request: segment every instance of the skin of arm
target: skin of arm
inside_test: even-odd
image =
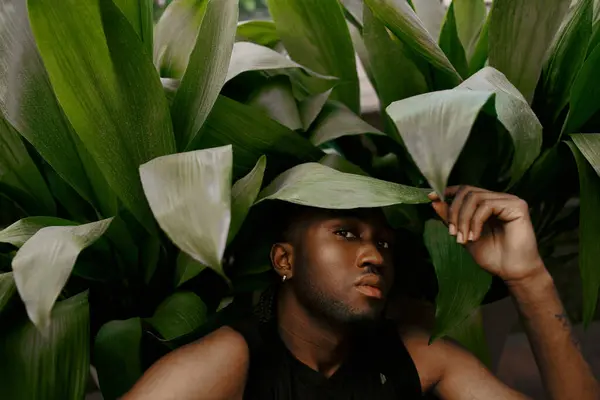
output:
[[[219,329],[200,340],[182,347],[170,353],[162,358],[151,367],[125,396],[120,399],[124,400],[241,400],[243,396],[249,362],[249,350],[244,338],[236,331],[226,327]]]
[[[547,392],[551,400],[600,400],[600,386],[591,371],[573,337],[569,323],[550,275],[545,268],[537,249],[535,234],[531,223],[527,203],[515,196],[467,186],[448,187],[444,195],[454,198],[449,205],[435,193],[429,194],[434,209],[449,227],[449,234],[457,237],[457,242],[465,246],[475,260],[482,268],[504,280],[520,314]],[[497,379],[472,355],[450,340],[439,340],[428,346],[429,334],[416,330],[406,330],[401,333],[406,346],[414,360],[422,380],[423,389],[430,389],[444,400],[524,399],[528,398],[511,389]]]

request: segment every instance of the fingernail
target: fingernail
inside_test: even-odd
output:
[[[470,241],[474,241],[475,240],[474,233],[471,231],[470,231],[468,236],[468,240]]]
[[[435,191],[432,192],[427,195],[428,197],[428,198],[432,199],[438,197]]]
[[[457,237],[457,243],[461,243],[462,245],[463,241],[463,236],[462,232],[458,232]]]
[[[450,223],[448,227],[449,227],[449,231],[450,235],[456,235],[457,231],[455,226],[451,223]]]

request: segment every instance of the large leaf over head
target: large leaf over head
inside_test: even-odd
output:
[[[179,149],[186,150],[200,130],[217,98],[226,78],[227,70],[235,40],[236,25],[238,17],[238,0],[208,0],[206,11],[199,30],[195,45],[189,57],[189,63],[174,99],[171,108],[175,135]]]
[[[82,2],[71,0],[57,2],[52,0],[28,0],[28,8],[34,36],[55,93],[75,131],[98,164],[111,187],[144,227],[151,232],[155,229],[151,213],[143,193],[137,170],[139,165],[158,156],[175,152],[175,147],[168,107],[161,85],[150,58],[137,35],[120,11],[112,2],[96,0]]]
[[[42,228],[36,233],[19,249],[12,262],[15,282],[21,298],[24,303],[30,320],[40,329],[46,328],[50,322],[50,314],[53,306],[69,277],[80,252],[101,237],[109,226],[112,218],[77,226],[53,226]]]
[[[259,194],[262,184],[267,161],[264,155],[259,158],[255,167],[247,175],[235,182],[231,190],[231,222],[228,235],[228,242],[234,239],[241,227],[251,207]]]
[[[405,0],[365,0],[365,4],[369,6],[372,11],[387,27],[396,36],[417,55],[425,59],[436,68],[448,75],[457,85],[461,80],[459,75],[444,53],[436,43],[434,39],[426,29],[421,21],[410,6]]]
[[[281,174],[266,187],[259,195],[257,203],[266,200],[281,200],[307,206],[334,209],[344,209],[380,207],[395,204],[416,204],[429,202],[426,190],[406,186],[365,176],[341,172],[334,169],[318,163],[305,163],[292,168]]]
[[[165,156],[152,160],[140,167],[141,180],[152,211],[160,226],[177,246],[197,260],[223,275],[221,262],[225,249],[231,217],[230,204],[232,161],[232,152],[231,145]]]
[[[302,100],[307,96],[325,92],[333,87],[337,83],[338,79],[332,76],[328,76],[317,73],[299,64],[279,53],[267,47],[248,42],[237,42],[234,46],[226,78],[226,82],[245,72],[254,71],[262,71],[270,75],[286,74],[290,77],[294,86],[294,94]]]
[[[253,93],[247,103],[253,107],[259,109],[271,118],[292,130],[298,130],[303,128],[298,106],[294,97],[292,86],[289,80],[286,76],[278,76],[271,79]]]
[[[14,11],[0,32],[0,41],[4,47],[0,52],[0,63],[6,67],[5,73],[0,73],[0,92],[6,89],[6,97],[0,96],[0,109],[6,118],[68,184],[82,197],[95,207],[102,215],[111,216],[116,213],[117,201],[115,194],[108,186],[98,167],[75,133],[59,105],[55,96],[32,35],[25,0],[8,0],[0,3],[0,11],[10,8]],[[43,200],[45,196],[41,189],[39,195]]]
[[[94,344],[93,357],[93,363],[97,370],[100,389],[104,398],[108,400],[116,399],[125,394],[143,374],[141,349],[142,329],[140,318],[132,318],[127,320],[113,320],[103,325],[97,333]]]
[[[372,12],[365,4],[364,13],[364,24],[363,35],[369,56],[370,63],[375,82],[376,90],[384,108],[394,101],[402,99],[427,92],[428,86],[424,74],[429,67],[425,65],[425,71],[421,70],[417,64],[412,51],[402,42],[390,33],[382,22]],[[401,80],[398,75],[400,71],[402,75]]]
[[[579,248],[579,266],[583,288],[582,292],[583,298],[583,321],[586,328],[592,321],[595,314],[600,286],[600,270],[597,263],[600,258],[600,246],[598,246],[598,237],[600,237],[600,189],[600,134],[589,135],[578,134],[571,135],[575,144],[567,142],[572,151],[576,161],[579,172],[580,195]]]
[[[323,152],[300,135],[267,117],[258,113],[251,107],[220,96],[212,111],[194,148],[210,148],[232,144],[235,155],[233,169],[233,177],[238,178],[250,171],[262,155],[266,155],[269,161],[270,169],[277,171],[288,168],[301,162],[316,161],[323,156]]]
[[[195,45],[198,34],[205,15],[208,0],[175,0],[168,5],[155,26],[153,52],[154,62],[159,71],[161,77],[174,78],[181,78],[187,68],[190,55]]]
[[[491,17],[489,31],[489,65],[504,73],[511,83],[521,92],[528,102],[531,102],[538,80],[540,76],[547,51],[568,9],[570,1],[560,0],[531,0],[527,1],[515,0],[495,0],[492,4]]]
[[[571,10],[570,15],[566,22],[562,27],[549,51],[550,56],[542,72],[542,92],[540,96],[542,103],[542,112],[551,118],[550,122],[555,122],[561,112],[569,102],[570,89],[585,59],[588,44],[592,31],[592,0],[579,0],[575,7]]]
[[[367,133],[379,135],[386,135],[363,120],[357,115],[347,108],[344,104],[335,102],[329,102],[324,108],[314,124],[314,126],[309,132],[311,142],[317,146],[343,136],[354,135],[358,135]]]
[[[507,130],[511,136],[515,150],[510,171],[512,184],[519,180],[538,156],[542,145],[542,126],[537,117],[525,99],[501,72],[491,67],[486,67],[462,83],[458,88],[466,88],[478,91],[482,90],[495,92],[495,108],[498,119]]]
[[[61,218],[51,217],[27,217],[12,224],[1,231],[0,232],[0,242],[13,244],[13,246],[20,247],[36,233],[42,228],[50,226],[65,226],[76,225],[76,223]]]
[[[600,46],[597,46],[593,52],[588,56],[571,87],[569,112],[562,130],[563,133],[575,133],[596,113],[600,110],[600,103],[597,98],[600,98],[600,74],[597,73],[600,69]]]
[[[170,341],[193,332],[197,329],[206,321],[207,315],[207,309],[205,304],[194,292],[183,291],[177,292],[167,298],[159,305],[154,314],[148,321],[160,334],[165,340]]]
[[[89,329],[90,325],[87,293],[83,293],[57,303],[52,312],[52,317],[46,330],[42,333],[24,316],[2,327],[0,335],[0,383],[3,398],[12,399],[54,399],[77,400],[84,398],[90,370],[89,346],[90,336]]]
[[[392,103],[386,110],[396,125],[403,141],[417,166],[437,193],[443,194],[449,175],[467,140],[477,116],[487,102],[493,98],[493,93],[488,91],[460,90],[455,89],[423,94]]]
[[[355,112],[360,112],[359,87],[354,51],[351,39],[341,6],[337,0],[270,0],[268,6],[281,39],[290,55],[295,61],[319,73],[336,77],[340,79],[340,83],[334,90],[332,94],[333,98],[342,102]]]
[[[464,247],[457,243],[453,236],[449,234],[448,229],[441,221],[430,220],[425,223],[424,240],[435,269],[439,288],[436,298],[436,321],[431,340],[444,336],[455,328],[471,315],[480,304],[491,285],[492,276],[475,263],[472,257]]]
[[[18,134],[11,125],[4,120],[0,113],[0,192],[4,192],[7,195],[21,207],[30,213],[53,214],[56,208],[54,201],[42,176],[28,153],[26,148]]]
[[[451,4],[454,6],[454,14],[459,37],[468,59],[470,59],[476,44],[477,39],[484,25],[486,17],[486,6],[484,0],[453,0]]]

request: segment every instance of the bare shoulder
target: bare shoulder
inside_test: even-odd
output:
[[[153,365],[122,400],[153,399],[188,399],[203,400],[242,399],[249,362],[249,348],[243,336],[236,331],[228,327],[222,327],[201,339],[181,347],[165,356]]]
[[[429,344],[430,335],[428,331],[418,328],[398,328],[404,344],[413,359],[421,380],[421,384],[424,391],[433,391],[439,398],[451,400],[468,397],[474,399],[487,399],[520,400],[529,398],[511,389],[495,377],[481,361],[465,348],[453,340],[445,338],[435,340],[433,343]]]

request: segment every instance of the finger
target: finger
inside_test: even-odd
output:
[[[524,202],[516,197],[512,196],[510,197],[485,199],[480,202],[476,210],[473,214],[470,224],[470,228],[472,233],[473,241],[478,240],[482,234],[486,223],[491,216],[496,216],[500,221],[508,222],[523,216],[523,210]]]
[[[444,196],[451,197],[456,197],[457,193],[464,190],[469,190],[469,189],[477,191],[486,192],[490,192],[487,190],[482,188],[466,185],[453,185],[455,186],[450,186],[446,188],[444,192]]]
[[[454,193],[454,198],[450,206],[448,220],[449,231],[451,235],[457,235],[458,231],[457,227],[458,225],[458,215],[465,197],[468,193],[473,192],[483,192],[483,190],[479,189],[469,186],[464,185],[459,187],[450,187],[450,193]]]
[[[465,243],[472,239],[471,236],[472,229],[471,224],[473,216],[481,203],[485,201],[500,200],[504,199],[504,197],[501,193],[487,192],[480,192],[470,191],[464,195],[458,214],[456,229],[457,227],[457,242],[461,243]]]
[[[446,202],[437,200],[439,201],[436,201],[432,202],[432,206],[435,211],[440,218],[447,224],[448,218],[449,206]]]

